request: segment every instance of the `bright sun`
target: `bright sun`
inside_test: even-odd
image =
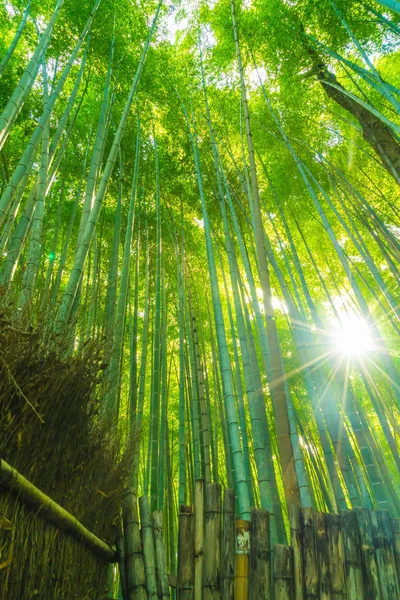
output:
[[[374,349],[374,343],[369,329],[365,320],[359,317],[345,314],[340,316],[342,323],[337,327],[333,333],[333,343],[337,353],[349,356],[360,356],[366,354]]]

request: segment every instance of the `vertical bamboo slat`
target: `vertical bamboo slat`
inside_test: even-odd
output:
[[[252,508],[251,517],[251,536],[250,559],[250,592],[249,596],[250,600],[269,600],[271,593],[271,566],[270,531],[270,515],[266,510],[262,509],[258,510]]]
[[[157,510],[152,513],[152,519],[154,539],[156,560],[156,568],[158,587],[161,599],[170,599],[168,576],[166,564],[166,555],[163,530],[163,520],[162,511]]]
[[[177,596],[177,600],[193,600],[194,596],[194,546],[195,524],[194,516],[190,507],[181,506],[181,511],[179,517],[178,546]]]
[[[236,522],[236,559],[235,582],[235,600],[247,600],[249,596],[249,573],[250,537],[250,523],[247,521],[238,519]]]
[[[394,553],[393,549],[394,543],[388,514],[382,511],[371,511],[372,537],[375,549],[381,587],[381,592],[383,600],[400,600],[399,582],[397,572]]]
[[[330,591],[332,600],[346,600],[346,588],[344,564],[345,560],[344,554],[343,535],[341,528],[340,517],[336,514],[326,514],[326,524],[328,543],[328,556],[330,572]]]
[[[142,496],[139,500],[142,539],[147,590],[149,600],[156,600],[158,596],[156,572],[156,562],[153,532],[150,514],[149,501],[147,496]]]
[[[313,509],[309,508],[305,508],[301,510],[301,517],[303,537],[303,556],[304,578],[305,600],[315,600],[318,596],[318,577],[317,562],[315,540],[315,518]]]
[[[360,545],[363,568],[364,582],[364,593],[366,598],[372,598],[375,600],[381,600],[381,594],[378,570],[373,543],[371,531],[369,511],[365,509],[357,509],[356,513],[357,517],[360,535]]]
[[[195,486],[195,550],[194,548],[195,556],[194,590],[194,600],[202,600],[203,572],[203,551],[204,529],[204,481],[200,479],[196,481]]]
[[[328,538],[326,522],[326,515],[318,511],[315,515],[316,541],[319,585],[319,600],[332,600],[330,583],[332,566],[329,561],[328,548]]]
[[[222,600],[233,600],[234,596],[235,561],[235,491],[231,489],[225,489],[224,495],[223,516],[222,558],[221,571],[221,596]]]
[[[397,569],[397,573],[400,581],[400,519],[397,519],[397,518],[392,520],[392,526],[394,538],[394,549],[396,561]]]
[[[361,557],[360,542],[357,517],[355,511],[343,511],[340,516],[343,536],[345,563],[347,599],[356,598],[362,600],[364,599],[364,589]]]
[[[210,483],[206,485],[205,504],[204,546],[206,550],[204,557],[203,578],[203,600],[220,600],[221,594],[221,486],[217,483]]]
[[[138,514],[137,499],[132,490],[127,490],[123,497],[123,518],[125,551],[125,559],[128,596],[129,600],[146,600],[147,596],[144,563],[142,544],[140,534]]]
[[[274,561],[273,565],[274,577],[274,600],[292,600],[294,596],[293,558],[293,552],[292,547],[278,544],[274,546]]]
[[[293,550],[293,566],[295,590],[294,595],[295,600],[304,600],[304,584],[303,567],[302,546],[301,515],[300,506],[290,503],[289,509],[290,533],[291,543]]]
[[[123,600],[128,600],[127,580],[126,573],[125,555],[124,540],[122,534],[118,536],[116,544],[117,548],[119,569],[121,587],[122,595]]]

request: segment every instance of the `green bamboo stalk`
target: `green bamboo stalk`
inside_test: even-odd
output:
[[[4,72],[6,68],[8,63],[12,57],[15,49],[22,34],[26,25],[27,20],[29,16],[30,10],[31,0],[29,0],[24,11],[23,15],[13,39],[5,55],[0,64],[0,78]]]
[[[280,357],[279,344],[271,297],[269,269],[266,257],[265,245],[256,168],[244,77],[236,22],[235,3],[231,1],[233,32],[239,73],[240,77],[242,97],[246,129],[246,135],[250,165],[251,181],[251,195],[249,199],[253,221],[260,275],[261,284],[270,350],[272,397],[275,415],[275,423],[278,435],[280,458],[282,465],[285,494],[288,503],[299,504],[300,500],[298,484],[291,441],[286,392],[284,384],[284,375]]]
[[[58,0],[53,13],[44,32],[41,36],[35,51],[26,68],[17,86],[14,90],[0,117],[0,151],[6,140],[12,124],[17,116],[23,105],[24,101],[34,82],[41,62],[50,40],[54,26],[57,20],[60,11],[64,3],[64,0]]]
[[[119,149],[131,106],[140,78],[161,7],[163,1],[160,0],[147,37],[141,56],[121,118],[114,139],[95,198],[92,210],[86,223],[82,239],[76,253],[74,263],[66,289],[57,314],[55,328],[55,333],[61,333],[67,324],[70,315],[73,302],[78,290],[80,280],[82,271],[96,224],[99,216],[103,201],[113,170],[117,155]]]
[[[14,172],[0,199],[0,223],[3,223],[10,206],[32,158],[36,155],[38,145],[52,114],[53,109],[64,87],[67,78],[81,48],[90,30],[98,8],[100,0],[96,0],[91,14],[76,43],[67,63],[59,78],[56,86],[45,105],[43,112],[29,140]],[[1,127],[2,119],[0,116],[0,147],[1,145]]]

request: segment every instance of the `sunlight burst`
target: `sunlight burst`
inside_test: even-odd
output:
[[[337,353],[349,356],[360,356],[374,350],[374,344],[370,330],[365,320],[358,316],[345,314],[341,316],[341,324],[337,326],[332,336],[334,345]]]

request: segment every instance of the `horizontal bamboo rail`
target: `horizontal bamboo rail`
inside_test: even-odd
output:
[[[28,503],[37,509],[40,516],[52,522],[62,530],[70,534],[110,562],[116,562],[117,556],[114,550],[84,526],[71,514],[39,489],[6,462],[0,458],[0,486],[5,487],[13,493],[18,494],[20,498]]]

